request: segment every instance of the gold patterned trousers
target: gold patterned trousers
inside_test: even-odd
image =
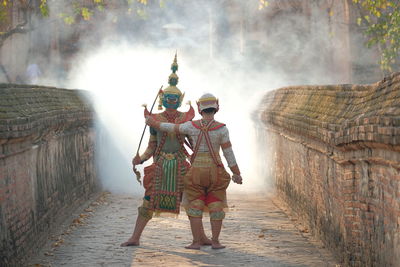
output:
[[[217,167],[208,153],[198,153],[190,169],[184,179],[184,199],[183,206],[185,207],[187,215],[191,217],[202,217],[203,212],[209,212],[211,220],[222,220],[225,216],[224,208],[227,208],[226,190],[230,182],[230,176],[223,167]]]

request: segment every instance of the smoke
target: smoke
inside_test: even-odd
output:
[[[92,92],[94,103],[98,118],[98,132],[102,139],[97,148],[101,180],[106,189],[116,192],[127,192],[141,193],[140,187],[131,171],[131,159],[136,153],[144,125],[143,109],[142,104],[146,103],[150,107],[161,85],[167,86],[167,78],[170,73],[169,67],[172,62],[175,50],[167,49],[157,49],[146,47],[133,47],[126,43],[111,45],[107,44],[87,56],[71,75],[72,79],[71,86],[75,88],[83,88]],[[216,116],[218,120],[227,124],[235,153],[245,181],[244,186],[232,185],[230,189],[243,190],[251,190],[265,185],[265,177],[260,177],[257,165],[262,156],[257,149],[258,144],[255,138],[255,131],[254,122],[258,120],[251,115],[264,91],[256,88],[254,82],[249,81],[246,73],[238,74],[231,66],[211,61],[193,66],[191,55],[178,52],[179,75],[180,79],[178,86],[185,94],[184,104],[189,100],[195,105],[195,100],[204,93],[211,92],[219,98],[221,107]],[[148,138],[147,130],[141,148],[142,154],[146,147]],[[190,106],[183,104],[180,110],[187,111]]]
[[[62,45],[79,34],[74,46],[62,51],[73,51],[66,56],[59,57],[55,55],[47,61],[47,74],[41,78],[41,84],[89,90],[92,94],[97,115],[98,141],[96,156],[102,182],[105,189],[115,192],[127,192],[141,195],[143,191],[131,170],[131,159],[136,153],[144,126],[143,108],[144,102],[150,107],[160,86],[166,86],[174,53],[178,51],[179,79],[178,87],[185,93],[184,103],[189,100],[195,105],[195,100],[204,93],[210,92],[220,99],[220,109],[215,118],[226,124],[230,132],[231,142],[244,179],[244,185],[231,185],[229,190],[246,191],[270,191],[272,182],[270,176],[272,152],[268,150],[266,137],[258,117],[261,99],[266,92],[284,86],[303,84],[346,83],[350,82],[345,64],[349,40],[343,38],[346,26],[343,13],[336,12],[336,19],[340,22],[334,22],[326,12],[328,1],[268,1],[272,4],[263,10],[258,10],[258,1],[198,1],[176,0],[171,1],[160,1],[166,5],[160,8],[160,4],[150,0],[148,6],[128,12],[130,6],[108,10],[90,22],[81,21],[70,27],[60,27],[59,20],[52,18],[54,23],[49,24],[36,39],[40,48],[40,41],[50,39],[46,35],[46,28],[50,32],[55,27],[62,31],[56,31]],[[68,6],[59,1],[50,1],[52,9],[60,9],[51,14],[68,13]],[[148,129],[141,145],[141,153],[147,147]],[[371,53],[359,47],[360,54]],[[185,112],[189,107],[183,104],[180,110]],[[343,10],[338,0],[336,10]],[[143,166],[138,168],[143,174]]]
[[[192,2],[184,4],[178,2],[169,6],[162,15],[158,9],[149,10],[149,21],[145,23],[140,31],[144,36],[137,37],[125,29],[117,33],[104,31],[104,29],[117,28],[113,23],[116,14],[108,13],[105,25],[100,27],[103,31],[97,31],[93,34],[102,41],[100,46],[93,47],[93,37],[88,35],[88,42],[82,46],[83,53],[78,56],[71,74],[69,87],[86,89],[92,92],[98,119],[98,124],[101,141],[98,146],[98,160],[102,182],[106,189],[116,192],[126,192],[142,194],[142,190],[131,171],[131,159],[136,153],[144,125],[143,109],[142,104],[146,103],[150,107],[160,86],[166,86],[174,53],[178,51],[178,74],[180,78],[178,86],[185,94],[185,102],[189,100],[193,103],[204,93],[209,92],[217,96],[220,101],[220,109],[215,118],[226,124],[230,132],[231,142],[244,179],[244,185],[231,185],[229,190],[247,192],[271,190],[270,169],[271,151],[266,150],[262,124],[259,120],[257,111],[260,106],[260,100],[267,91],[292,84],[300,84],[338,82],[338,76],[329,75],[330,67],[326,61],[329,56],[316,53],[316,49],[325,48],[331,41],[325,25],[315,26],[313,33],[307,28],[310,24],[304,16],[293,14],[279,14],[261,35],[267,35],[267,39],[254,40],[245,33],[250,24],[249,20],[259,11],[248,4],[237,4],[241,8],[231,13],[217,4]],[[147,130],[140,148],[142,154],[147,145],[148,134]],[[185,111],[190,107],[183,105],[180,110]],[[166,24],[176,29],[163,28]],[[159,16],[156,20],[151,16]],[[143,173],[142,166],[138,169]]]

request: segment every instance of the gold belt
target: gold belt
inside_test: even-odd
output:
[[[168,160],[172,160],[176,158],[178,156],[174,153],[169,153],[161,152],[160,155],[161,156],[164,158]]]
[[[208,152],[201,152],[197,153],[196,157],[193,163],[192,162],[192,166],[199,167],[204,167],[215,166],[215,164],[210,153]],[[220,157],[218,157],[218,161],[220,162],[221,161]]]

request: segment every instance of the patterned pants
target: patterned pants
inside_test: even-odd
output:
[[[191,217],[202,217],[204,211],[208,211],[210,215],[210,220],[222,220],[225,216],[224,208],[227,208],[226,190],[230,182],[230,176],[223,167],[217,167],[212,161],[208,154],[198,154],[195,161],[184,179],[184,197],[186,200],[185,206],[187,215]]]

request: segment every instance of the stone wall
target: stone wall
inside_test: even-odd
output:
[[[42,87],[26,86],[7,84],[0,84],[0,252],[0,266],[7,266],[20,265],[23,258],[32,254],[45,242],[49,231],[54,224],[70,215],[71,211],[88,198],[98,189],[94,164],[94,142],[93,113],[82,91]]]
[[[400,266],[400,83],[400,73],[396,73],[375,84],[369,85],[305,86],[282,88],[269,93],[263,98],[261,117],[270,143],[273,150],[270,154],[274,157],[274,175],[277,193],[311,230],[317,236],[329,247],[346,266]]]

